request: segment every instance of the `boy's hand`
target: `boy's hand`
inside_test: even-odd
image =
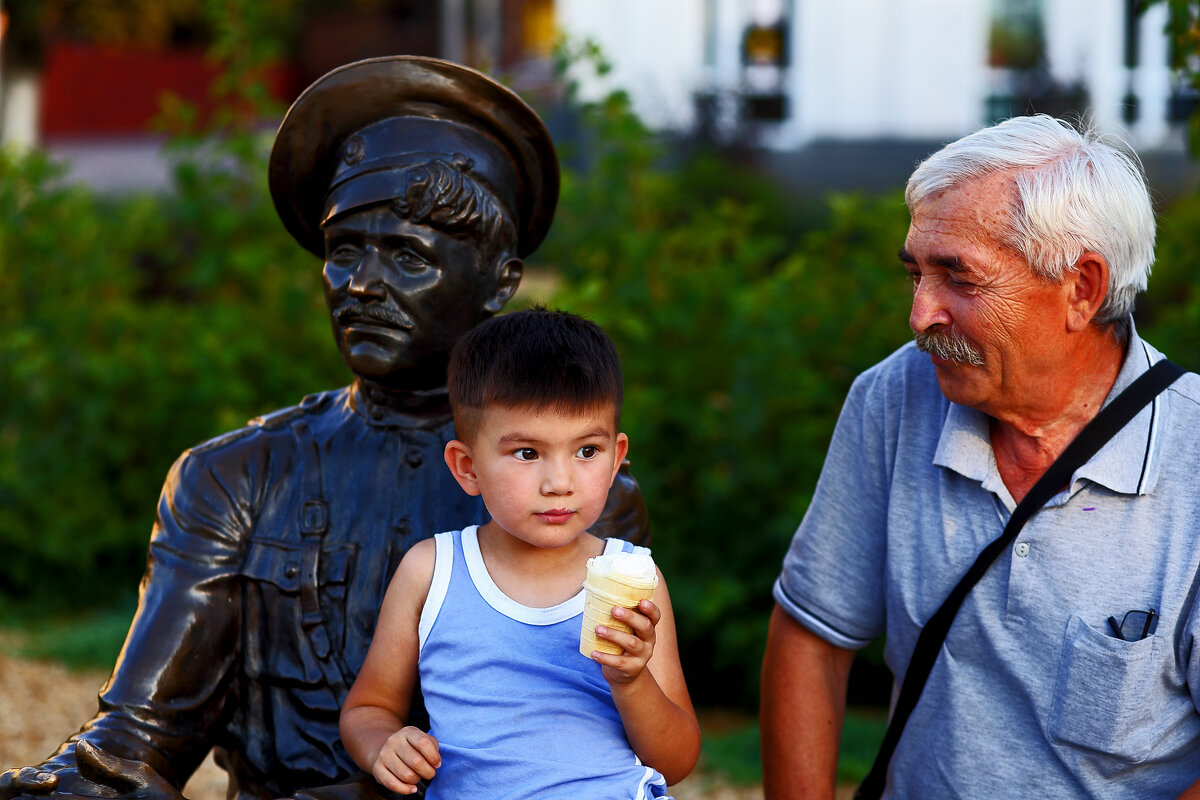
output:
[[[415,727],[407,726],[394,733],[387,739],[376,758],[372,768],[372,774],[376,781],[387,788],[399,794],[411,794],[416,792],[421,779],[432,779],[441,765],[438,742],[433,736]]]
[[[627,633],[603,626],[597,626],[597,635],[624,649],[622,656],[597,652],[591,657],[602,665],[602,673],[610,685],[628,684],[632,682],[642,673],[653,654],[655,643],[655,627],[661,618],[661,612],[651,600],[641,600],[637,609],[629,609],[619,606],[613,607],[614,618],[632,627],[632,633]]]

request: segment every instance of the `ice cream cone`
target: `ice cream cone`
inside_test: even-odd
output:
[[[593,651],[620,655],[624,651],[612,642],[596,637],[595,630],[597,625],[603,625],[612,629],[627,632],[632,630],[630,626],[615,619],[612,615],[613,606],[621,606],[632,609],[637,607],[641,600],[651,598],[658,583],[657,573],[650,561],[650,577],[645,577],[645,572],[640,575],[627,575],[615,570],[612,560],[588,559],[588,578],[583,585],[585,592],[585,606],[581,628],[580,653],[589,657]]]

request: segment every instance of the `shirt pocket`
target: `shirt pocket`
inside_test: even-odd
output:
[[[305,629],[301,596],[303,560],[303,545],[285,541],[260,539],[252,541],[242,569],[245,580],[246,606],[244,638],[245,668],[250,678],[271,680],[290,684],[294,691],[303,691],[303,687],[314,687],[322,697],[318,705],[328,704],[325,671]],[[347,544],[321,551],[318,574],[318,590],[324,626],[333,647],[339,649],[343,646],[346,585],[353,548]]]
[[[1162,637],[1156,635],[1137,641],[1125,641],[1095,629],[1074,614],[1068,622],[1048,727],[1051,742],[1136,764],[1147,759],[1162,736],[1161,725],[1170,725],[1168,709],[1173,700],[1160,684]]]

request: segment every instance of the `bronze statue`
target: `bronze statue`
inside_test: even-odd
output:
[[[538,116],[512,92],[478,72],[440,60],[399,56],[357,62],[329,72],[300,95],[279,127],[270,161],[270,188],[279,216],[300,244],[323,259],[325,292],[339,352],[356,377],[351,386],[318,394],[185,452],[170,470],[160,498],[136,615],[95,717],[43,764],[0,773],[0,797],[179,798],[180,789],[211,749],[230,776],[229,798],[371,798],[380,792],[372,779],[359,773],[338,739],[338,706],[362,663],[387,582],[403,554],[416,541],[470,520],[487,521],[483,505],[460,489],[442,462],[443,447],[454,435],[445,388],[447,352],[462,334],[503,307],[521,281],[522,260],[538,247],[551,223],[558,192],[558,164],[552,141]],[[645,540],[646,516],[635,481],[624,471],[610,497],[598,534]]]

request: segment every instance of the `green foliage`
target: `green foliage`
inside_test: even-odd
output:
[[[621,351],[627,389],[623,425],[631,439],[630,458],[650,509],[656,556],[670,584],[690,686],[702,703],[754,702],[772,584],[788,541],[808,503],[843,396],[853,376],[905,341],[908,288],[894,255],[906,234],[907,216],[898,193],[879,198],[847,195],[831,197],[820,226],[806,230],[771,207],[781,199],[763,190],[738,196],[711,178],[695,181],[695,161],[676,169],[661,168],[658,151],[617,94],[583,112],[592,132],[587,173],[567,172],[555,226],[540,256],[550,260],[564,278],[556,303],[604,325]],[[725,184],[741,178],[727,173]]]
[[[1160,216],[1156,246],[1156,260],[1147,291],[1138,301],[1135,317],[1140,334],[1174,361],[1193,371],[1200,371],[1200,351],[1196,346],[1197,335],[1200,330],[1200,285],[1197,281],[1197,272],[1200,268],[1200,239],[1196,236],[1200,228],[1200,194],[1193,193],[1180,198]]]
[[[1196,0],[1148,0],[1141,5],[1143,9],[1158,3],[1165,3],[1169,12],[1165,31],[1171,42],[1171,65],[1184,83],[1194,90],[1200,90],[1200,3]],[[1193,156],[1200,153],[1200,109],[1192,113],[1187,125],[1187,140],[1189,149]]]
[[[750,720],[738,725],[704,730],[700,767],[706,772],[719,774],[734,785],[747,786],[760,785],[763,779],[760,755],[760,733],[757,721]],[[837,779],[840,784],[858,784],[864,779],[870,768],[886,730],[887,716],[885,710],[848,708],[846,713],[840,742]]]
[[[74,612],[59,616],[34,615],[11,615],[23,621],[18,630],[5,630],[6,643],[11,643],[12,654],[21,658],[52,661],[74,670],[110,670],[115,663],[131,621],[136,606],[134,596],[130,594],[111,607],[82,613]],[[7,610],[0,600],[0,618]]]
[[[256,169],[239,162],[182,160],[176,174],[177,191],[168,197],[139,196],[105,199],[55,181],[56,169],[41,156],[5,157],[0,162],[0,240],[6,264],[0,275],[0,478],[0,546],[8,557],[3,589],[9,597],[52,609],[80,601],[106,603],[137,585],[159,485],[169,465],[183,448],[345,378],[329,339],[321,297],[319,265],[283,232],[265,191],[264,154],[260,146]]]
[[[272,109],[261,87],[259,68],[278,53],[278,42],[266,32],[290,2],[247,3],[242,0],[204,0],[203,9],[214,31],[213,54],[226,70],[215,90],[225,109],[200,127],[193,110],[174,103],[165,124],[177,133],[167,152],[175,160],[174,191],[166,196],[139,195],[105,198],[58,181],[61,171],[40,154],[0,153],[0,240],[5,266],[0,273],[0,507],[0,547],[10,559],[0,589],[9,605],[46,614],[77,604],[106,605],[131,592],[142,570],[155,499],[168,466],[185,447],[241,425],[250,417],[297,401],[303,394],[345,382],[347,375],[330,343],[320,284],[320,264],[294,243],[277,219],[265,185],[269,133],[256,132],[254,120]]]

